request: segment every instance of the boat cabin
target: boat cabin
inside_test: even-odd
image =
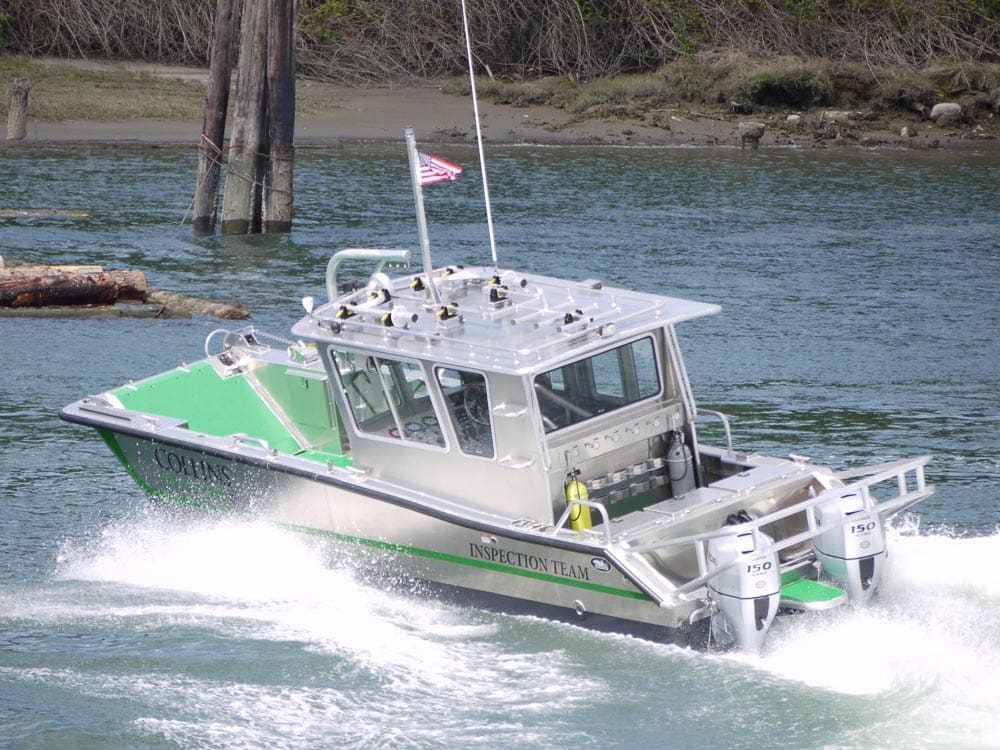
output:
[[[353,468],[430,495],[506,517],[554,523],[566,508],[566,483],[580,479],[611,518],[668,498],[679,487],[693,487],[691,457],[683,484],[672,487],[667,472],[668,453],[674,444],[685,444],[688,456],[696,456],[693,401],[673,327],[677,322],[719,311],[715,305],[606,287],[599,281],[574,282],[489,268],[454,267],[393,279],[378,270],[364,287],[340,296],[312,311],[292,329],[295,335],[315,345],[333,387],[345,450],[348,444]],[[336,289],[336,255],[328,275],[328,287]]]

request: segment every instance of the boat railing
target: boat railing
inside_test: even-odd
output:
[[[542,289],[525,290],[517,285],[504,291],[503,299],[493,303],[488,295],[490,277],[464,270],[446,276],[435,273],[434,282],[440,296],[440,304],[430,304],[423,294],[393,286],[393,281],[376,271],[371,278],[393,294],[379,300],[352,305],[348,316],[338,316],[337,325],[341,330],[370,335],[380,340],[407,337],[439,344],[442,333],[488,324],[483,335],[463,337],[462,347],[466,354],[487,361],[511,361],[515,364],[532,364],[552,354],[552,348],[565,347],[578,336],[619,337],[646,326],[659,305],[649,300],[635,300],[626,305],[612,299],[602,306],[588,304],[579,300],[550,303]],[[401,257],[392,255],[410,251],[349,249],[340,251],[331,258],[327,271],[327,292],[332,300],[343,296],[337,285],[337,265],[350,258],[398,262]],[[499,339],[490,329],[500,319],[509,319],[523,325],[512,326]],[[386,314],[400,305],[406,305],[401,321],[388,328]],[[478,301],[465,295],[470,287],[484,292]],[[431,313],[432,324],[412,325],[427,312]]]
[[[829,530],[855,523],[864,518],[872,518],[881,522],[930,494],[934,489],[925,482],[924,468],[931,456],[923,456],[869,468],[870,472],[859,470],[845,473],[859,476],[867,474],[864,478],[852,483],[830,487],[810,498],[744,523],[724,526],[710,531],[635,545],[620,543],[629,554],[641,555],[694,546],[699,575],[672,590],[671,595],[682,600],[689,599],[710,580],[728,569],[744,563],[740,558],[726,564],[710,567],[708,562],[707,545],[710,540],[744,534],[753,534],[755,553],[778,552],[806,542]],[[838,522],[819,525],[815,509],[821,504],[853,492],[858,493],[863,500],[863,511],[846,517]],[[806,518],[806,530],[775,541],[769,538],[761,528],[800,514]],[[896,481],[898,494],[883,501],[877,500],[872,491],[877,484]]]
[[[694,415],[696,419],[702,416],[707,416],[714,417],[720,420],[723,426],[725,436],[727,452],[730,456],[734,455],[734,451],[730,423],[727,415],[719,411],[699,407]]]
[[[212,357],[214,355],[211,349],[211,342],[217,335],[221,334],[227,337],[232,334],[229,329],[222,328],[218,328],[213,330],[206,336],[204,344],[204,349],[206,357]]]
[[[610,518],[606,507],[602,503],[591,501],[579,500],[575,500],[569,503],[550,533],[551,536],[555,536],[565,530],[565,526],[576,506],[581,505],[597,511],[602,520],[602,526],[604,531],[606,544],[611,546],[612,540],[610,525]]]
[[[393,263],[408,265],[413,254],[409,249],[357,248],[347,248],[334,253],[327,265],[326,274],[326,287],[328,301],[332,301],[341,295],[337,280],[337,272],[339,267],[344,261],[353,260],[361,260],[378,261],[374,273],[380,273],[386,264]]]

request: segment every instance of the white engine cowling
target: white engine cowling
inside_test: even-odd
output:
[[[734,534],[711,539],[707,546],[707,558],[710,567],[730,566],[708,581],[709,594],[719,609],[712,619],[712,636],[724,645],[735,643],[744,651],[756,652],[761,649],[768,630],[778,610],[780,599],[780,569],[777,553],[773,551],[759,551],[753,532],[734,530]],[[758,531],[757,538],[766,543],[771,541]]]
[[[883,525],[877,512],[865,512],[865,500],[859,492],[850,492],[817,506],[816,514],[819,527],[830,526],[828,530],[816,537],[814,544],[817,556],[825,574],[846,587],[851,603],[864,603],[871,597],[877,587],[886,555],[886,541]]]

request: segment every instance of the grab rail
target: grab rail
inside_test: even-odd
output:
[[[206,336],[204,344],[204,349],[206,357],[212,357],[213,355],[210,349],[210,345],[211,341],[216,335],[221,334],[228,336],[232,333],[230,330],[223,328],[218,328],[213,330]]]
[[[271,447],[266,439],[261,438],[249,435],[245,433],[236,433],[231,436],[233,440],[233,447],[239,449],[243,444],[253,445],[273,456],[277,455],[277,451]]]
[[[731,457],[734,453],[733,444],[729,420],[727,416],[722,412],[698,407],[694,417],[696,419],[703,414],[716,417],[722,422],[726,440],[727,451]]]
[[[610,518],[607,510],[603,504],[597,502],[581,500],[574,500],[568,503],[566,509],[560,517],[550,535],[554,537],[562,530],[570,515],[576,505],[582,505],[592,509],[596,509],[601,517],[606,539],[605,543],[610,546],[612,542],[610,523]]]
[[[347,260],[368,260],[379,261],[374,273],[380,273],[387,263],[398,263],[409,264],[412,254],[409,249],[379,249],[347,248],[334,253],[327,265],[326,274],[326,288],[329,302],[335,300],[340,294],[337,282],[337,270],[340,264]]]

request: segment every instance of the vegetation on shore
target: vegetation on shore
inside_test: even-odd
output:
[[[497,102],[517,106],[548,104],[583,117],[607,119],[639,119],[667,108],[702,108],[740,114],[767,111],[803,111],[820,107],[883,112],[902,111],[926,114],[935,103],[945,100],[961,102],[966,119],[970,121],[1000,113],[1000,64],[961,64],[939,65],[920,70],[896,69],[872,70],[856,63],[790,59],[752,60],[736,56],[704,63],[683,60],[667,65],[652,73],[630,74],[575,83],[556,76],[521,82],[487,80],[476,85],[479,92]],[[455,93],[467,92],[469,82],[458,77],[444,87]]]
[[[1000,0],[467,0],[478,63],[500,77],[555,75],[581,79],[656,70],[664,65],[706,56],[714,58],[736,55],[749,59],[795,58],[853,62],[873,70],[891,67],[917,68],[964,62],[1000,62]],[[383,82],[412,76],[441,77],[455,74],[465,66],[459,0],[300,0],[298,7],[298,49],[303,73],[336,81]],[[33,56],[152,60],[163,63],[203,65],[207,62],[213,23],[213,3],[202,0],[86,0],[5,0],[0,17],[0,48]]]
[[[639,119],[666,107],[781,111],[816,107],[923,112],[938,101],[960,101],[969,121],[1000,114],[1000,0],[502,0],[468,0],[482,95],[508,105],[551,105],[584,117]],[[460,94],[468,85],[461,76],[464,56],[458,0],[299,0],[298,57],[300,74],[328,81],[364,85],[383,85],[431,78],[449,80],[445,88]],[[153,4],[134,0],[7,0],[0,15],[0,51],[25,55],[206,65],[212,28],[212,4],[201,0],[165,0]],[[33,116],[57,121],[71,111],[76,118],[101,119],[197,117],[203,104],[203,87],[145,75],[139,83],[125,68],[114,74],[34,66],[24,56],[0,56],[0,80],[29,75],[34,88]],[[107,93],[66,106],[77,88]]]

